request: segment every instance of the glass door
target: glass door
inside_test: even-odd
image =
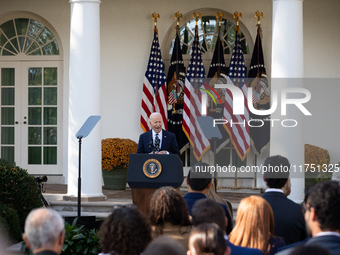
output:
[[[23,77],[22,81],[24,88],[22,92],[22,121],[23,125],[22,134],[23,138],[22,143],[22,165],[27,167],[32,174],[58,174],[62,173],[62,148],[61,144],[62,140],[62,124],[61,107],[57,107],[62,104],[61,99],[62,98],[60,86],[61,80],[61,63],[54,61],[45,61],[47,62],[27,63],[22,63],[22,71]]]

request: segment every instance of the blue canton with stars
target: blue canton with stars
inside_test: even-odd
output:
[[[240,38],[238,32],[237,32],[235,44],[236,44],[233,50],[233,51],[229,67],[229,71],[228,75],[236,86],[238,82],[238,87],[241,88],[247,82],[246,69],[244,61],[244,58],[241,45]]]
[[[192,47],[192,52],[191,57],[187,71],[187,73],[186,77],[190,82],[193,86],[195,81],[201,84],[205,82],[205,69],[202,60],[201,52],[199,43],[197,30],[195,28],[195,38]],[[197,57],[197,61],[196,63],[196,59]]]
[[[162,87],[161,86],[166,84],[166,77],[164,72],[164,68],[162,58],[159,44],[158,35],[156,31],[154,31],[154,38],[151,49],[150,56],[147,69],[145,76],[149,81],[153,88],[155,93],[156,85],[158,85],[158,88]],[[157,84],[156,83],[157,80]]]

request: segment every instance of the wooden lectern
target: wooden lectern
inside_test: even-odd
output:
[[[183,163],[177,155],[172,154],[168,155],[150,154],[131,154],[129,160],[129,164],[127,178],[127,182],[132,190],[132,195],[133,203],[137,206],[139,210],[148,215],[150,201],[153,194],[158,188],[165,186],[171,186],[175,188],[180,187],[183,181]]]

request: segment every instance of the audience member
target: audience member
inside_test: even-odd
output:
[[[340,187],[338,182],[332,181],[327,182],[320,182],[309,188],[309,193],[305,207],[305,217],[307,228],[307,230],[312,237],[303,245],[307,246],[316,245],[325,248],[330,254],[335,255],[340,254],[340,219],[339,215],[340,209]],[[277,253],[281,255],[289,254],[294,248],[287,249]]]
[[[214,223],[203,223],[193,228],[191,232],[189,240],[189,249],[187,253],[189,255],[230,255],[230,248],[226,244],[223,233],[219,226]]]
[[[236,245],[252,248],[257,248],[261,250],[264,255],[271,255],[276,253],[278,248],[285,245],[284,241],[280,238],[274,236],[274,221],[273,212],[268,202],[260,196],[251,196],[241,200],[238,208],[235,226],[229,236],[230,242]]]
[[[165,234],[177,240],[182,244],[184,249],[187,250],[188,246],[188,241],[190,233],[191,228],[191,224],[189,216],[186,207],[185,203],[181,194],[176,190],[172,187],[167,186],[159,189],[154,193],[151,199],[150,204],[149,218],[151,222],[153,233],[153,237],[157,237],[160,235]]]
[[[165,235],[162,235],[153,240],[146,248],[143,253],[143,255],[186,255],[186,251],[184,250],[183,245],[176,240]]]
[[[149,222],[145,215],[141,213],[138,209],[127,206],[115,206],[111,214],[103,222],[98,233],[99,243],[102,248],[102,252],[100,255],[108,254],[131,255],[140,255],[149,243],[151,240],[151,227]]]
[[[64,221],[62,217],[55,210],[47,208],[39,208],[31,211],[27,217],[25,223],[25,231],[23,235],[23,239],[29,249],[31,249],[32,253],[36,255],[53,255],[60,254],[61,252],[65,234],[64,225]]]
[[[231,216],[231,220],[233,221],[233,209],[231,204],[227,199],[227,201],[222,198],[216,193],[214,181],[212,181],[207,193],[206,196],[211,199],[221,204],[227,205],[226,206],[226,207],[230,216]]]
[[[266,184],[267,188],[262,197],[269,203],[272,208],[274,214],[275,230],[274,234],[282,238],[287,245],[304,240],[307,236],[305,222],[302,211],[302,207],[286,197],[284,193],[284,187],[289,179],[289,174],[290,164],[287,158],[278,155],[269,157],[265,160],[264,165],[267,171],[264,172],[263,178]],[[283,169],[277,173],[276,169]]]
[[[309,246],[300,246],[293,250],[289,255],[331,255],[326,249],[319,246],[316,246],[313,245]]]
[[[212,177],[209,171],[209,165],[203,162],[199,162],[190,168],[189,172],[187,176],[186,181],[189,187],[189,192],[184,196],[184,200],[186,204],[189,213],[191,216],[191,210],[193,206],[196,201],[207,197],[206,195],[212,183]],[[225,204],[221,204],[228,219],[227,234],[231,232],[233,225],[232,218]]]
[[[228,225],[227,219],[224,213],[222,206],[215,201],[210,199],[206,198],[196,201],[192,209],[192,222],[194,226],[196,226],[202,223],[214,223],[218,225],[223,231],[225,236],[224,237],[226,241],[227,245],[231,250],[231,255],[263,255],[259,249],[248,248],[234,245],[228,241],[228,237],[225,231],[227,223]]]

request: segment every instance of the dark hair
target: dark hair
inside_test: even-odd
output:
[[[265,160],[263,169],[264,173],[263,174],[266,181],[268,187],[271,188],[276,188],[280,189],[283,188],[287,181],[289,177],[290,164],[287,158],[284,157],[279,155],[275,155],[277,156],[273,156],[269,157]]]
[[[189,171],[187,177],[190,188],[195,191],[202,191],[207,188],[207,186],[211,183],[212,177],[210,171],[209,173],[210,168],[209,170],[210,165],[206,163],[202,162],[199,162],[192,166]],[[199,168],[199,171],[195,170]]]
[[[201,199],[195,202],[192,208],[192,223],[195,227],[196,226],[202,223],[216,223],[224,232],[226,228],[226,218],[225,213],[222,206],[214,200],[206,198],[207,199]]]
[[[340,187],[338,182],[334,181],[329,181],[325,182],[320,182],[309,188],[309,195],[307,201],[307,206],[314,207],[316,215],[322,231],[329,230],[335,230],[340,231],[340,219],[339,215],[340,209]]]
[[[306,246],[302,245],[303,246],[298,246],[297,248],[293,249],[291,253],[288,254],[290,255],[331,255],[329,252],[329,251],[322,247],[314,245],[310,245]]]
[[[214,223],[203,223],[195,227],[194,227],[190,235],[189,242],[189,248],[190,250],[194,249],[196,254],[199,255],[207,254],[222,255],[224,254],[227,247],[222,230]]]
[[[191,224],[185,202],[181,194],[172,187],[168,186],[164,186],[166,187],[159,188],[153,195],[150,202],[149,218],[152,225],[160,227],[159,229],[159,234],[162,234],[162,228],[166,222],[167,222],[173,225],[184,226],[190,226]]]
[[[182,255],[186,254],[186,252],[180,242],[176,240],[165,235],[162,235],[153,240],[146,248],[143,253],[143,255],[153,255],[157,254],[168,255]]]
[[[99,242],[102,247],[102,252],[107,253],[116,253],[120,255],[140,255],[145,248],[151,240],[151,227],[149,222],[145,215],[140,212],[137,208],[133,208],[126,206],[119,206],[118,208],[114,209],[112,213],[106,218],[101,227],[98,233]]]

